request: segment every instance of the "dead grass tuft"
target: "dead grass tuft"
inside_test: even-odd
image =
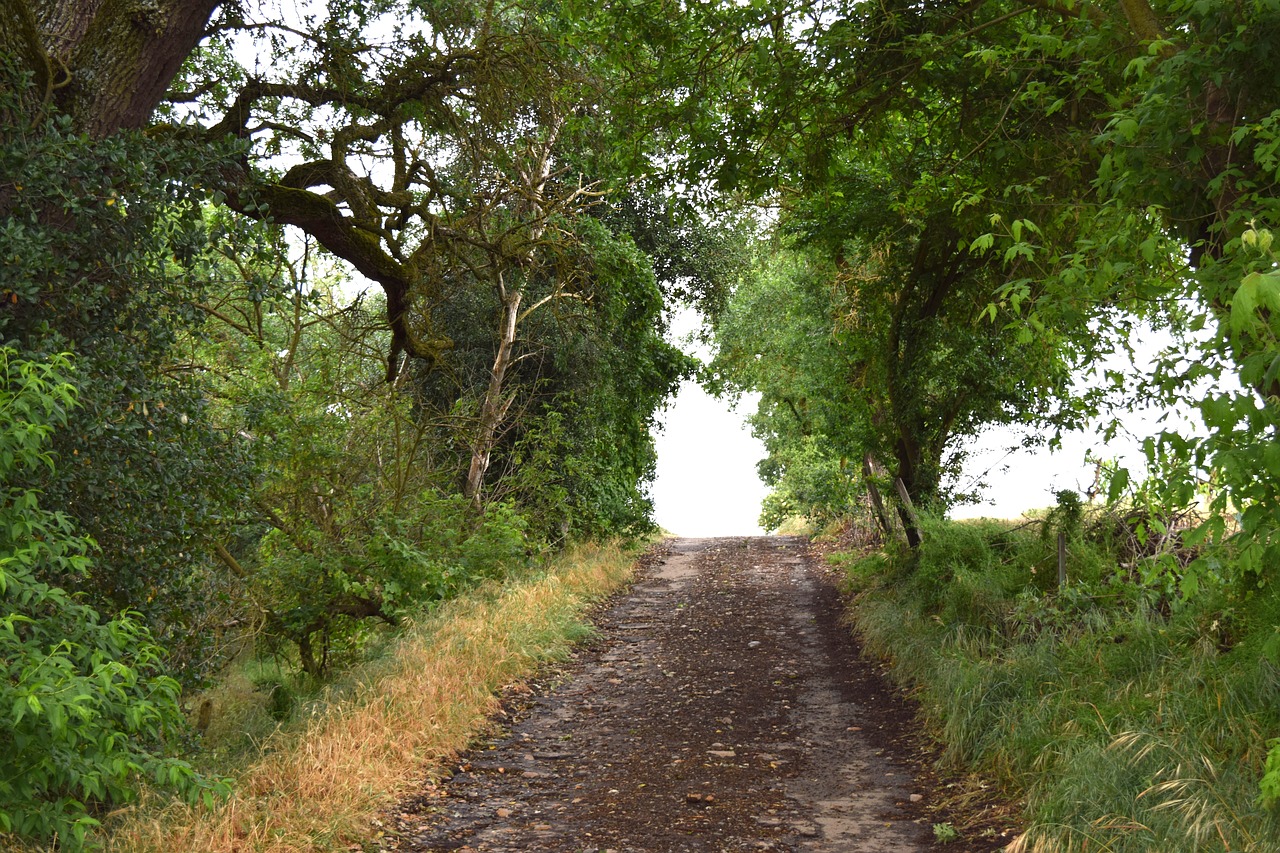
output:
[[[370,822],[381,809],[416,786],[462,748],[497,708],[496,691],[528,674],[539,662],[565,655],[573,638],[585,631],[579,617],[590,603],[620,588],[630,576],[632,556],[615,547],[591,547],[571,552],[541,576],[501,586],[492,585],[444,606],[432,616],[409,628],[386,661],[357,676],[354,687],[317,704],[304,724],[275,733],[266,743],[263,757],[241,776],[235,795],[212,811],[175,803],[162,810],[140,809],[113,830],[107,848],[116,851],[325,851],[369,835]]]

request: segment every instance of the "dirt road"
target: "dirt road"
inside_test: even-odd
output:
[[[829,572],[818,566],[802,538],[674,539],[647,559],[633,588],[599,615],[600,637],[529,693],[509,697],[507,725],[494,737],[462,757],[453,776],[403,804],[387,821],[395,826],[381,848],[414,851],[645,851],[916,851],[935,847],[927,779],[916,778],[900,735],[911,726],[911,711],[859,654],[840,620],[840,602]],[[947,850],[992,848],[959,844]]]

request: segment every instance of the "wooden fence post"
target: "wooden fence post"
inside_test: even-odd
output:
[[[881,527],[886,544],[893,538],[894,532],[889,522],[880,493],[875,481],[875,465],[869,453],[864,456],[863,465],[864,475],[869,494],[877,520]]]

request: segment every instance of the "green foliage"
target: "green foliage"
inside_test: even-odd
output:
[[[369,620],[395,621],[405,609],[446,598],[480,578],[494,576],[565,539],[639,534],[652,526],[644,488],[655,467],[651,429],[657,408],[693,365],[662,338],[664,289],[713,300],[733,257],[722,236],[686,208],[634,189],[611,198],[603,192],[627,180],[578,111],[584,70],[567,62],[550,30],[572,41],[574,25],[552,8],[526,17],[466,3],[418,11],[449,37],[447,50],[486,56],[495,64],[468,65],[465,104],[443,89],[405,94],[411,104],[342,102],[310,139],[273,120],[258,141],[264,150],[303,148],[308,157],[348,170],[367,207],[386,201],[355,153],[315,144],[337,121],[366,122],[366,111],[387,111],[389,160],[401,169],[380,243],[361,238],[359,253],[322,228],[318,241],[368,274],[370,257],[391,246],[376,278],[387,296],[340,305],[326,259],[307,238],[302,262],[285,258],[279,228],[249,229],[223,211],[208,215],[209,224],[237,238],[211,267],[226,283],[210,287],[200,308],[210,317],[183,349],[210,374],[212,420],[229,435],[239,435],[257,473],[233,534],[221,533],[234,604],[261,613],[271,634],[298,644],[304,668],[318,674],[334,655],[359,646]],[[418,52],[372,55],[357,41],[332,62],[306,63],[313,46],[284,31],[265,37],[262,48],[300,60],[308,79],[338,81],[368,95],[367,80],[380,75],[394,82],[439,58],[397,23],[394,39]],[[308,226],[286,199],[268,191],[276,176],[265,170],[253,176],[271,207],[228,196],[245,214]],[[187,70],[192,79],[226,68],[230,54],[217,42]],[[431,165],[405,162],[404,139],[422,137],[439,155]],[[317,122],[313,102],[288,117],[298,129]],[[386,3],[349,22],[354,27],[404,6]],[[216,112],[220,81],[199,108]],[[364,219],[365,207],[340,227]],[[384,156],[376,145],[361,156]]]
[[[1039,577],[1052,574],[1051,549],[1031,525],[926,522],[924,542],[913,560],[876,558],[857,563],[858,625],[871,648],[894,659],[897,677],[914,685],[945,746],[944,763],[982,773],[1027,802],[1025,843],[1078,851],[1100,846],[1116,851],[1270,850],[1280,841],[1280,815],[1259,804],[1257,784],[1268,767],[1265,743],[1280,726],[1272,695],[1280,681],[1280,669],[1259,650],[1272,636],[1277,598],[1271,588],[1243,597],[1201,595],[1196,601],[1174,611],[1138,577],[1118,566],[1115,554],[1087,543],[1099,521],[1087,517],[1071,551],[1070,586],[1065,590],[1045,589]]]
[[[986,3],[975,19],[894,3],[895,15],[873,14],[855,4],[831,1],[797,11],[765,3],[747,9],[721,4],[712,15],[737,21],[767,61],[742,58],[719,103],[744,125],[730,140],[725,170],[741,163],[741,172],[725,179],[753,184],[770,171],[788,186],[777,230],[782,248],[803,256],[816,283],[798,282],[790,288],[797,308],[755,315],[797,324],[786,346],[771,352],[785,333],[761,327],[756,341],[728,315],[715,331],[729,347],[760,358],[760,366],[737,364],[739,385],[779,386],[798,377],[809,408],[839,411],[798,427],[832,443],[835,458],[853,460],[856,471],[867,454],[889,468],[890,480],[901,479],[915,504],[941,510],[953,499],[949,485],[965,455],[965,441],[992,424],[1074,425],[1095,409],[1098,394],[1067,394],[1072,364],[1091,361],[1108,337],[1089,324],[1106,310],[1109,297],[1027,314],[1046,294],[1046,253],[1054,257],[1080,236],[1080,198],[1088,193],[1089,154],[1077,152],[1080,131],[1045,109],[1074,86],[1070,72],[1048,68],[1052,81],[1025,86],[1032,66],[997,70],[973,58],[978,45],[992,39],[1017,39],[1037,12],[1003,15]],[[739,85],[750,92],[755,119],[736,113]],[[758,298],[759,285],[749,282],[732,297],[745,305]],[[805,375],[819,365],[803,350],[833,351],[817,376]],[[687,145],[724,147],[724,143],[691,135]],[[946,50],[939,50],[933,27],[946,31]],[[791,16],[792,25],[777,25],[770,16]],[[780,417],[777,430],[795,429]],[[786,278],[781,263],[771,273]]]
[[[56,429],[65,429],[75,400],[68,357],[58,354],[41,363],[23,359],[13,348],[0,348],[0,481],[5,482],[0,508],[0,674],[0,711],[6,723],[0,728],[0,832],[35,839],[59,839],[64,849],[79,849],[103,810],[132,800],[145,779],[193,798],[209,797],[226,786],[201,779],[186,762],[164,757],[161,751],[186,725],[178,703],[179,684],[162,673],[163,653],[136,615],[127,612],[105,621],[92,609],[60,588],[41,581],[40,576],[82,577],[91,570],[92,541],[78,534],[68,514],[42,509],[40,493],[17,483],[34,468],[52,469],[49,444]]]
[[[693,369],[693,361],[665,340],[664,296],[652,268],[659,263],[641,252],[629,237],[602,230],[592,236],[588,248],[598,283],[591,297],[594,310],[583,324],[564,329],[572,337],[560,348],[564,354],[555,372],[565,384],[558,397],[575,444],[566,451],[567,461],[576,462],[574,476],[563,478],[574,534],[583,539],[638,535],[652,531],[651,503],[644,491],[655,474],[656,460],[652,436],[658,412]]]
[[[1006,74],[1026,68],[1026,91],[1053,84],[1069,95],[1044,111],[1045,118],[1066,107],[1092,114],[1093,127],[1072,131],[1080,150],[1090,152],[1088,213],[1073,213],[1080,225],[1056,254],[1049,241],[1029,250],[1046,275],[1030,316],[1080,303],[1082,292],[1122,307],[1127,315],[1163,316],[1181,336],[1142,391],[1162,403],[1199,411],[1204,434],[1164,433],[1146,445],[1156,487],[1141,489],[1162,512],[1207,509],[1189,540],[1225,546],[1221,554],[1210,549],[1188,565],[1170,563],[1181,593],[1192,598],[1219,582],[1265,583],[1278,551],[1274,443],[1268,436],[1277,424],[1274,309],[1278,301],[1271,231],[1276,226],[1278,81],[1273,36],[1280,31],[1280,14],[1271,3],[1246,4],[1230,15],[1214,3],[1178,2],[1132,5],[1151,16],[1143,26],[1127,11],[1067,17],[1050,31],[1026,28],[1017,42],[1003,40],[998,30],[984,34],[983,63]],[[995,237],[995,248],[1013,252],[1018,236]],[[1071,81],[1059,72],[1074,63],[1088,72]],[[1103,315],[1103,329],[1124,326],[1124,316]],[[1017,295],[1024,284],[1014,280],[1001,289],[1005,296]],[[1123,476],[1111,480],[1114,501],[1124,489]],[[1225,521],[1238,514],[1239,529]]]
[[[297,644],[305,671],[318,676],[362,645],[370,619],[395,623],[405,611],[450,598],[475,583],[527,562],[532,550],[523,517],[509,505],[493,503],[477,518],[468,501],[448,488],[460,457],[450,453],[437,460],[433,438],[449,432],[422,409],[422,400],[383,380],[379,349],[384,333],[377,320],[378,305],[337,306],[325,282],[293,277],[292,267],[270,251],[258,256],[230,254],[236,268],[257,273],[230,280],[204,307],[212,316],[199,335],[182,342],[190,360],[217,368],[212,414],[221,429],[244,436],[259,477],[224,556],[238,606],[261,614],[269,639]]]
[[[207,632],[200,625],[202,556],[192,541],[221,522],[246,479],[236,438],[211,428],[205,413],[204,386],[195,372],[169,358],[177,335],[197,321],[191,304],[199,298],[204,261],[212,235],[199,212],[206,193],[199,186],[224,160],[222,153],[196,145],[164,145],[134,133],[95,141],[77,132],[64,117],[0,128],[0,338],[37,362],[63,350],[75,353],[78,406],[68,414],[68,426],[52,435],[50,449],[59,465],[27,469],[15,475],[24,486],[43,491],[45,504],[60,507],[100,548],[92,573],[63,575],[57,565],[38,567],[40,578],[55,585],[74,585],[102,612],[137,611],[163,642],[172,646],[188,676],[199,675]],[[17,95],[0,86],[0,101]]]
[[[1265,763],[1265,771],[1259,782],[1260,795],[1259,800],[1260,804],[1266,807],[1274,807],[1280,800],[1280,739],[1274,738],[1267,741],[1268,751]]]
[[[842,457],[869,450],[901,476],[918,503],[930,502],[971,429],[1023,419],[1059,427],[1077,425],[1098,408],[1115,376],[1081,394],[1064,393],[1067,370],[1127,341],[1134,317],[1199,334],[1217,317],[1223,327],[1198,357],[1179,347],[1141,393],[1198,405],[1212,434],[1208,441],[1163,437],[1179,464],[1162,474],[1170,488],[1188,489],[1207,474],[1221,484],[1215,516],[1242,512],[1243,536],[1254,544],[1240,568],[1273,565],[1275,544],[1268,452],[1276,358],[1267,326],[1275,293],[1269,229],[1276,214],[1274,40],[1280,19],[1269,4],[1252,4],[1234,17],[1206,3],[1128,4],[1125,10],[999,3],[888,4],[877,9],[833,0],[802,4],[707,4],[646,31],[688,48],[669,63],[685,70],[713,61],[720,71],[695,98],[669,83],[682,115],[670,125],[693,175],[713,174],[720,183],[758,196],[785,185],[782,229],[835,263],[832,325],[856,368],[823,390],[826,400],[840,400],[856,384],[871,417],[847,417],[861,435],[834,439]],[[1244,391],[1206,390],[1205,378],[1242,377]],[[934,305],[954,292],[958,304]],[[1219,526],[1201,534],[1221,539]]]
[[[305,671],[317,676],[330,668],[333,659],[357,649],[361,641],[363,621],[374,618],[394,623],[405,611],[448,600],[483,580],[503,577],[506,572],[527,563],[529,554],[523,519],[508,506],[490,505],[483,519],[473,520],[469,503],[458,495],[445,496],[428,493],[401,501],[394,509],[388,507],[370,523],[354,516],[355,508],[334,505],[334,525],[347,532],[342,540],[332,540],[311,528],[305,550],[278,528],[264,536],[256,556],[260,567],[249,589],[255,600],[272,608],[268,630],[298,643]]]
[[[964,442],[993,423],[1059,422],[1076,416],[1073,410],[1055,411],[1048,392],[1068,380],[1064,351],[1046,345],[1024,346],[1014,330],[980,318],[976,300],[994,287],[993,270],[955,253],[950,226],[879,215],[877,222],[849,224],[867,231],[846,231],[809,209],[784,221],[790,227],[836,228],[844,237],[810,236],[808,247],[772,249],[772,254],[735,291],[726,309],[713,321],[718,352],[708,371],[711,387],[733,392],[755,389],[762,397],[752,424],[770,453],[760,470],[775,492],[767,511],[771,525],[788,512],[800,512],[820,521],[850,512],[862,490],[863,461],[868,455],[891,466],[889,481],[901,477],[916,505],[941,506],[958,498],[949,490],[965,454]],[[896,183],[887,176],[862,188],[860,199],[822,200],[825,211],[835,206],[851,219],[871,215]]]
[[[640,251],[628,235],[615,233],[607,223],[617,218],[601,214],[559,223],[568,232],[555,267],[525,282],[528,302],[553,298],[521,322],[518,357],[504,380],[510,410],[495,443],[487,499],[513,502],[528,519],[533,536],[555,543],[565,539],[635,535],[649,530],[651,505],[644,492],[655,466],[651,432],[658,409],[694,363],[663,339],[663,292],[653,269],[665,265]],[[501,310],[495,289],[458,275],[459,291],[437,309],[435,325],[449,329],[454,345],[436,368],[414,376],[421,411],[451,425],[437,432],[442,444],[460,445],[474,425],[498,345],[492,319]],[[575,278],[573,293],[554,295],[568,274]],[[664,264],[679,266],[680,259],[667,257]],[[458,414],[472,419],[458,428]]]
[[[756,413],[749,418],[754,432],[764,443],[768,455],[760,464],[761,478],[774,489],[763,508],[761,523],[772,530],[790,516],[801,515],[819,523],[849,513],[858,490],[858,461],[850,471],[849,459],[868,432],[867,411],[845,378],[859,369],[855,357],[833,325],[828,266],[806,253],[782,252],[761,260],[736,289],[725,308],[713,319],[717,352],[705,372],[705,381],[715,391],[733,396],[753,389],[762,395]]]
[[[211,411],[220,429],[244,436],[259,476],[236,536],[228,540],[239,606],[263,613],[269,636],[298,645],[304,669],[316,675],[360,649],[372,620],[395,622],[404,612],[450,598],[482,579],[500,577],[539,554],[545,541],[647,531],[650,507],[640,488],[653,468],[652,415],[690,362],[660,337],[661,297],[647,258],[592,218],[576,222],[575,256],[560,259],[589,269],[577,298],[551,302],[528,317],[521,330],[530,347],[512,367],[505,384],[511,411],[493,451],[493,470],[480,511],[456,489],[469,460],[478,399],[484,392],[496,344],[491,318],[497,310],[497,293],[459,274],[453,283],[458,288],[432,322],[455,331],[452,351],[431,371],[419,366],[387,386],[380,357],[386,340],[380,298],[340,305],[325,265],[294,266],[267,244],[254,253],[251,230],[237,249],[227,248],[227,282],[202,305],[211,319],[182,345],[185,356],[215,373]],[[534,278],[526,283],[529,299],[540,299],[556,284]]]
[[[944,844],[953,842],[958,840],[962,837],[952,824],[948,823],[933,824],[932,827],[935,839],[939,844]]]
[[[1280,417],[1275,394],[1280,355],[1275,318],[1280,296],[1269,270],[1277,261],[1270,249],[1271,231],[1250,225],[1238,243],[1229,244],[1237,256],[1232,266],[1249,270],[1224,308],[1219,336],[1204,345],[1209,352],[1203,360],[1212,372],[1222,375],[1228,353],[1239,365],[1239,379],[1244,389],[1210,392],[1190,401],[1197,408],[1209,435],[1191,439],[1165,434],[1146,448],[1155,476],[1170,483],[1164,491],[1166,501],[1188,504],[1204,496],[1207,514],[1193,538],[1219,544],[1231,536],[1235,559],[1223,563],[1210,551],[1185,569],[1182,584],[1189,595],[1222,573],[1224,566],[1239,570],[1226,573],[1230,579],[1265,585],[1280,553],[1280,455],[1270,435]],[[1195,488],[1197,475],[1206,470],[1212,471],[1219,487],[1209,492]],[[1236,513],[1239,529],[1230,531],[1223,521]]]
[[[1056,506],[1045,515],[1042,531],[1045,538],[1049,538],[1050,534],[1063,534],[1069,541],[1073,540],[1080,534],[1085,508],[1079,493],[1073,490],[1059,490],[1054,493]]]
[[[762,480],[773,487],[762,503],[760,523],[765,529],[776,530],[789,519],[801,518],[820,528],[850,513],[856,505],[856,500],[861,493],[861,485],[843,458],[838,458],[829,443],[816,436],[802,436],[791,446],[784,449],[781,441],[770,434],[771,446],[779,448],[761,463]]]

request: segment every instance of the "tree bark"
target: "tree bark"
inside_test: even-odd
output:
[[[141,128],[147,123],[184,61],[198,45],[211,16],[222,0],[151,0],[146,4],[131,0],[60,0],[40,4],[49,14],[38,16],[57,28],[45,32],[47,43],[57,38],[56,55],[62,58],[71,73],[70,85],[65,88],[59,102],[83,130],[98,139],[120,130]]]
[[[48,1],[34,0],[34,11],[50,57],[69,66],[75,49],[82,41],[90,23],[95,19],[103,4],[103,0],[58,0]]]
[[[11,55],[35,77],[37,98],[52,96],[57,105],[71,117],[77,128],[97,139],[121,130],[141,128],[147,123],[183,62],[197,46],[220,0],[0,0],[0,50]]]
[[[464,488],[464,497],[471,501],[478,510],[481,505],[484,479],[488,469],[498,430],[511,403],[511,398],[506,396],[504,386],[506,373],[513,362],[513,352],[522,294],[518,289],[503,296],[503,320],[498,348],[481,409],[477,435],[473,443],[470,465]]]

